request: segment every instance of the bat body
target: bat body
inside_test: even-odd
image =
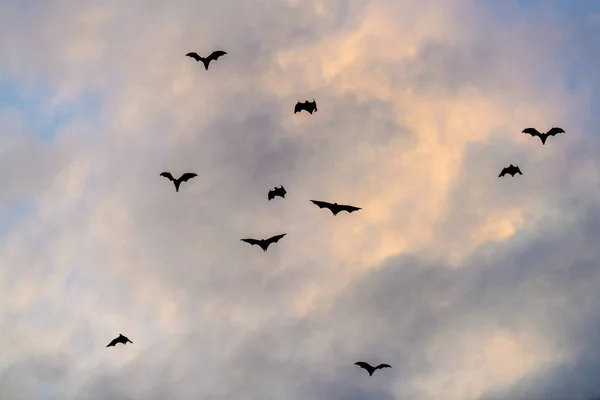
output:
[[[117,344],[120,343],[124,345],[129,342],[133,344],[133,342],[128,339],[128,338],[121,334],[119,334],[119,336],[111,341],[106,347],[113,347]]]
[[[267,239],[250,239],[252,238],[245,239],[241,239],[241,241],[248,243],[252,245],[257,245],[262,248],[264,252],[266,252],[270,244],[275,243],[276,243],[287,234],[281,234],[279,235],[273,236]]]
[[[501,172],[498,176],[499,177],[503,177],[507,174],[509,174],[513,177],[517,174],[523,175],[519,167],[511,164],[507,167],[503,168]]]
[[[301,103],[300,101],[297,102],[294,109],[294,114],[295,114],[304,110],[311,114],[314,112],[318,111],[316,103],[316,100],[315,102],[314,98],[312,102],[306,101]]]
[[[193,178],[197,176],[197,174],[193,173],[184,173],[181,177],[177,179],[173,178],[173,177],[170,172],[164,172],[159,175],[167,178],[174,183],[176,191],[177,193],[179,190],[180,184],[183,182],[187,182],[188,180]]]
[[[268,192],[268,199],[269,201],[273,199],[278,196],[284,198],[285,198],[285,194],[287,193],[284,187],[282,185],[278,188],[276,187]]]
[[[342,211],[346,211],[349,213],[351,213],[355,211],[361,210],[361,208],[349,205],[340,205],[336,203],[330,203],[323,201],[309,200],[320,208],[326,208],[330,210],[334,216],[338,214],[338,213]]]
[[[200,61],[204,64],[206,70],[208,70],[210,62],[216,60],[220,57],[226,54],[228,54],[224,51],[219,50],[217,51],[213,51],[210,55],[206,57],[202,57],[200,56],[195,52],[191,52],[186,54],[186,56],[190,57],[196,60],[197,62]]]
[[[377,369],[390,368],[391,368],[391,366],[387,364],[381,364],[375,367],[374,367],[369,364],[365,362],[360,361],[355,363],[355,364],[364,369],[369,373],[369,376],[373,376],[372,375]]]
[[[522,131],[522,133],[531,135],[533,137],[539,137],[543,145],[545,145],[545,143],[548,137],[553,136],[554,136],[561,133],[565,133],[565,132],[562,128],[556,127],[552,127],[548,132],[544,133],[540,133],[537,129],[533,128],[527,128]]]

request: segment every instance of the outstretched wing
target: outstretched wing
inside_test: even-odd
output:
[[[279,234],[281,235],[276,235],[271,237],[265,240],[269,244],[273,243],[277,243],[280,239],[284,237],[287,234]]]
[[[523,175],[522,172],[519,167],[515,167],[513,170],[513,172],[518,173],[521,175]]]
[[[374,368],[369,364],[365,362],[360,361],[358,362],[357,362],[353,365],[356,365],[367,370],[367,371]]]
[[[331,210],[333,205],[333,204],[324,201],[320,201],[310,200],[312,202],[320,208],[327,208]]]
[[[277,195],[277,190],[269,190],[268,195],[268,199],[269,201],[275,198],[276,193]]]
[[[115,339],[114,339],[105,347],[112,347],[116,345],[118,342],[119,344],[119,339],[117,338]]]
[[[300,102],[297,102],[294,109],[294,113],[296,113],[301,112],[304,108],[304,104]]]
[[[376,367],[376,369],[391,368],[393,368],[390,365],[386,364],[380,364],[380,365]]]
[[[186,56],[190,57],[196,60],[196,61],[200,61],[201,59],[201,57],[195,52],[189,52],[191,53],[187,53]]]
[[[534,128],[527,128],[523,130],[522,133],[528,134],[534,137],[536,136],[541,137],[541,133],[536,129]]]
[[[219,51],[214,51],[205,59],[210,60],[216,60],[220,57],[228,53],[224,52],[226,51],[217,50]]]
[[[545,134],[548,136],[554,136],[561,133],[565,133],[565,131],[561,128],[557,127],[553,127]]]
[[[508,170],[508,168],[504,167],[506,168],[503,168],[501,172],[498,176],[499,177],[503,177],[505,174],[506,176],[506,174]]]
[[[197,174],[195,173],[184,173],[179,179],[180,181],[185,182],[197,176]]]
[[[338,207],[340,211],[346,211],[350,213],[360,210],[362,208],[349,205],[339,205]]]
[[[175,180],[170,172],[164,172],[160,174],[160,176],[168,178],[171,181],[175,181]]]
[[[259,245],[260,247],[261,241],[259,240],[249,238],[247,239],[241,239],[241,241],[248,243],[252,245]]]

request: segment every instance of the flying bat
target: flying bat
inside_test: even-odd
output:
[[[314,112],[318,111],[315,99],[314,100],[314,97],[312,102],[306,101],[302,103],[298,101],[295,106],[294,113],[295,114],[304,110],[310,113],[311,114]]]
[[[365,362],[360,361],[355,363],[355,364],[364,369],[369,373],[369,376],[373,376],[372,375],[377,369],[390,368],[391,368],[391,366],[387,364],[381,364],[375,367],[374,367],[369,364]]]
[[[323,201],[309,200],[320,208],[326,208],[330,210],[333,214],[334,216],[338,214],[338,213],[342,211],[346,211],[349,213],[351,213],[358,210],[361,210],[361,208],[349,205],[339,205],[336,203],[330,203]]]
[[[210,62],[216,60],[220,57],[226,54],[228,54],[224,51],[219,50],[217,51],[213,51],[207,58],[199,56],[196,52],[191,52],[186,54],[186,56],[190,57],[196,60],[197,62],[201,60],[204,65],[206,70],[208,70]]]
[[[523,175],[519,167],[511,164],[507,167],[503,168],[501,172],[498,176],[498,177],[502,177],[506,175],[506,174],[510,174],[513,177],[517,174]]]
[[[128,338],[121,334],[119,334],[119,336],[111,341],[106,347],[114,347],[116,344],[121,343],[124,345],[129,342],[133,344],[133,342],[128,339]]]
[[[187,182],[188,180],[193,178],[197,176],[197,174],[193,173],[185,173],[178,179],[173,178],[173,177],[170,172],[164,172],[159,175],[167,178],[174,183],[177,193],[179,190],[180,184],[183,182]]]
[[[522,131],[522,133],[528,134],[532,136],[533,137],[539,137],[543,145],[545,145],[545,143],[548,137],[553,136],[554,136],[561,133],[565,133],[565,132],[562,128],[556,127],[552,127],[548,132],[544,133],[540,133],[537,129],[533,128],[527,128]]]
[[[241,241],[248,243],[252,245],[257,245],[262,248],[264,252],[266,252],[270,244],[275,243],[276,243],[287,234],[281,234],[269,238],[267,239],[259,239],[261,240],[249,238],[247,239],[241,239]]]
[[[278,196],[284,198],[285,198],[285,194],[287,193],[283,186],[281,186],[278,188],[276,187],[268,192],[268,199],[269,201],[273,199]]]

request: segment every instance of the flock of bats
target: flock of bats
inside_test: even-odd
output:
[[[325,208],[330,210],[334,216],[343,211],[351,213],[362,209],[354,206],[315,200],[309,200],[321,209]],[[283,233],[271,237],[266,239],[257,239],[251,238],[241,239],[241,241],[252,245],[258,245],[265,253],[271,244],[276,243],[287,234]],[[545,133],[541,133],[534,128],[526,128],[521,132],[539,138],[544,146],[547,138],[565,132],[562,128],[554,127]],[[208,57],[202,57],[193,51],[185,55],[192,58],[198,62],[202,62],[207,71],[211,62],[216,60],[220,57],[227,54],[224,50],[213,51]],[[183,173],[179,178],[174,178],[170,172],[164,172],[159,175],[173,182],[176,192],[179,192],[181,183],[190,180],[198,175],[190,172]],[[313,98],[312,102],[306,101],[302,102],[298,101],[294,109],[294,114],[305,111],[311,114],[318,111],[315,99]],[[381,364],[377,366],[372,366],[366,362],[360,361],[354,364],[366,370],[371,377],[377,369],[392,368],[387,364]],[[277,197],[285,198],[287,191],[281,184],[280,187],[276,187],[268,191],[267,199],[270,201]],[[513,177],[517,174],[523,175],[519,167],[511,164],[507,167],[503,168],[498,177],[502,177],[508,174]],[[117,343],[125,344],[134,342],[120,333],[119,336],[111,341],[106,347],[114,347]]]

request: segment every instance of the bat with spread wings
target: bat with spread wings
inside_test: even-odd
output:
[[[128,342],[133,344],[133,342],[128,338],[121,334],[119,334],[119,336],[111,341],[106,347],[113,347],[117,344],[120,343],[124,345],[128,343]]]
[[[276,243],[287,234],[281,234],[279,235],[273,236],[267,239],[254,239],[250,238],[246,239],[241,239],[241,241],[248,243],[252,245],[257,245],[262,248],[264,252],[266,252],[268,248],[272,243]]]
[[[172,176],[170,172],[164,172],[159,175],[167,178],[174,183],[176,191],[177,193],[179,190],[180,184],[183,182],[187,182],[188,180],[193,178],[197,176],[197,174],[193,173],[184,173],[180,178],[176,179]]]
[[[316,102],[314,98],[312,102],[307,101],[303,102],[298,101],[295,106],[294,110],[294,114],[295,114],[304,110],[311,114],[314,112],[318,111]]]
[[[362,208],[349,205],[340,205],[336,203],[331,203],[323,201],[309,200],[320,208],[326,208],[330,210],[333,214],[334,216],[338,214],[338,213],[342,211],[346,211],[349,213],[351,213],[355,211],[362,210],[360,209]]]
[[[523,175],[519,167],[511,164],[507,167],[503,168],[501,172],[498,176],[499,177],[503,177],[507,174],[509,174],[513,177],[517,174]]]
[[[204,64],[206,70],[208,70],[210,62],[216,60],[220,57],[228,53],[225,53],[227,52],[220,50],[216,50],[218,51],[213,51],[210,55],[206,57],[202,57],[200,56],[195,52],[191,52],[186,54],[186,56],[190,57],[196,60],[197,62],[200,61]]]
[[[562,128],[556,127],[552,127],[548,132],[544,133],[540,133],[537,129],[533,128],[527,128],[522,131],[522,133],[531,135],[533,137],[539,137],[543,145],[545,145],[545,143],[548,137],[557,135],[558,134],[565,133],[565,132]]]
[[[269,201],[273,199],[278,196],[284,198],[285,198],[285,194],[287,193],[284,187],[282,185],[278,188],[276,187],[268,192],[268,199]]]
[[[365,362],[360,361],[355,363],[355,364],[364,369],[369,373],[369,376],[373,376],[372,375],[377,369],[390,368],[391,368],[391,366],[387,364],[381,364],[375,367],[374,367],[369,364]]]

